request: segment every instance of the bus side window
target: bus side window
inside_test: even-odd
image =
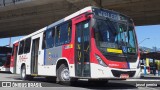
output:
[[[51,28],[47,30],[46,33],[46,46],[47,50],[48,48],[52,48],[54,46],[54,42],[53,31],[54,31],[53,28]]]
[[[55,45],[55,35],[56,31],[54,26],[52,29],[52,37],[53,43],[52,41],[54,47]]]
[[[46,32],[44,32],[43,35],[42,48],[43,49],[47,48],[46,47]]]
[[[55,46],[59,46],[60,44],[60,27],[58,25],[55,30],[56,30],[55,41]]]
[[[69,44],[71,40],[72,30],[72,23],[73,22],[69,21],[68,26],[68,42]]]
[[[29,53],[30,51],[31,42],[31,38],[27,38],[25,41],[24,49],[24,53]]]
[[[55,37],[56,41],[56,46],[57,46],[70,43],[71,39],[71,34],[72,30],[71,26],[72,28],[71,23],[71,21],[67,22],[64,23],[59,25],[56,29],[56,39]]]
[[[65,22],[65,23],[61,25],[61,30],[60,28],[61,32],[61,37],[60,42],[63,44],[61,45],[66,44],[70,43],[71,35],[71,23],[69,22]]]
[[[18,55],[19,55],[23,54],[24,46],[24,40],[22,41],[20,41],[19,50]]]
[[[68,37],[67,39],[68,33],[68,23],[63,23],[65,24],[61,24],[60,29],[60,45],[66,44],[67,42]]]
[[[46,49],[54,47],[54,36],[55,32],[54,34],[55,30],[54,28],[55,27],[51,28],[44,32],[43,37],[43,42],[42,49]]]

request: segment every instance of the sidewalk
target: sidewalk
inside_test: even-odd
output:
[[[157,73],[157,75],[149,74],[147,75],[143,75],[139,78],[144,79],[160,79],[160,75],[159,77]]]
[[[147,74],[149,75],[140,75],[142,76],[138,79],[139,78],[135,79],[126,79],[126,81],[141,81],[139,82],[143,81],[147,81],[148,82],[149,81],[150,82],[154,81],[152,82],[156,81],[160,82],[160,76],[155,76],[151,74]]]

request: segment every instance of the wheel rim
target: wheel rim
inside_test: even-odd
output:
[[[63,81],[69,81],[70,79],[69,71],[66,67],[65,69],[63,69],[61,73],[61,77]]]
[[[25,69],[22,69],[22,78],[26,77],[25,76]]]

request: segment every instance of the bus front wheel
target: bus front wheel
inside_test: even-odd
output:
[[[70,76],[69,69],[66,64],[61,64],[57,71],[57,81],[56,79],[57,83],[68,85],[73,85],[79,80],[76,78],[71,78]]]
[[[57,71],[57,82],[61,84],[70,84],[70,80],[69,69],[65,64],[64,64],[60,65],[60,66]]]

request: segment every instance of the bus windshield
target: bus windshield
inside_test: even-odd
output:
[[[0,66],[3,66],[7,60],[7,55],[0,54]]]
[[[128,22],[126,21],[112,21],[108,18],[109,19],[96,19],[95,37],[95,38],[97,46],[102,52],[103,53],[111,53],[106,51],[108,50],[105,50],[109,48],[111,49],[115,49],[122,50],[124,54],[125,53],[136,53],[136,42],[135,37],[134,26],[132,24],[128,24]]]

